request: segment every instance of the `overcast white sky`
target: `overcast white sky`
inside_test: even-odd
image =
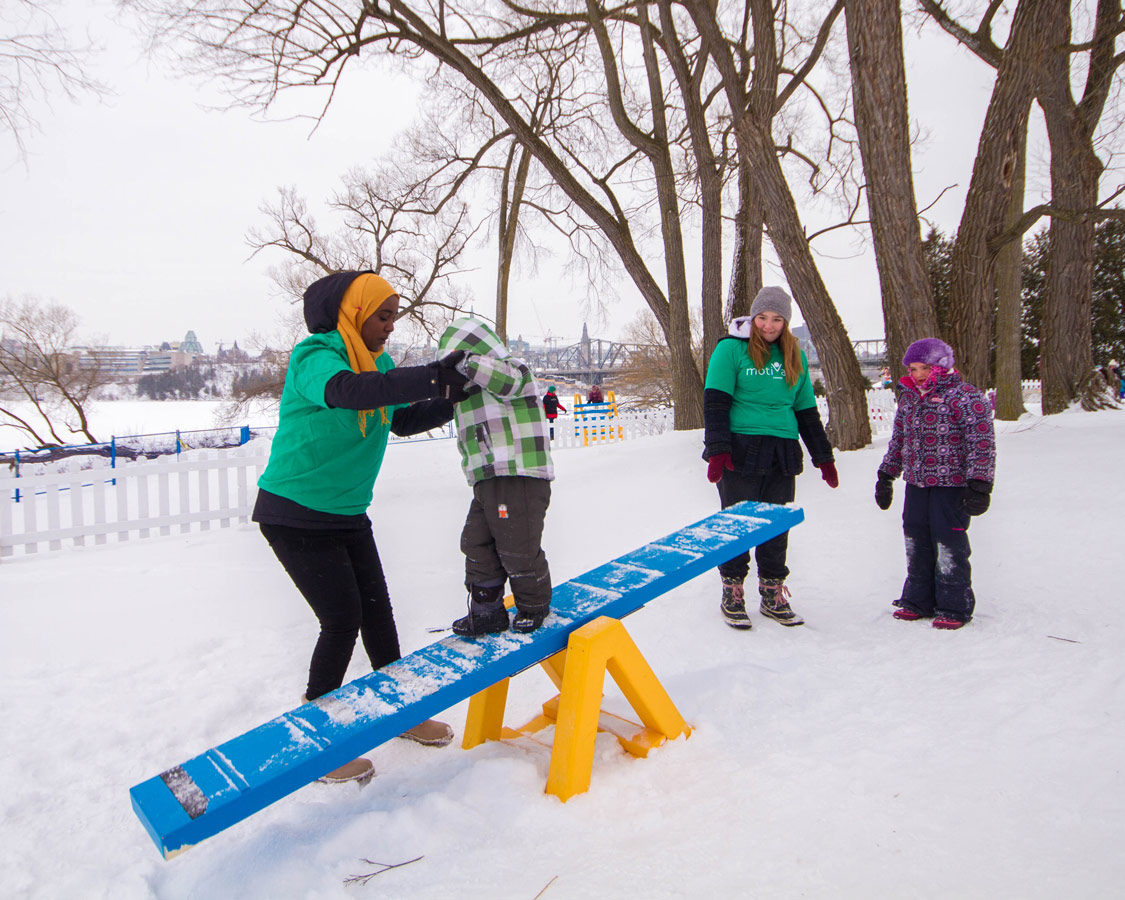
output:
[[[293,185],[314,204],[331,194],[346,169],[367,162],[386,149],[396,132],[409,125],[413,98],[410,84],[345,79],[345,90],[314,135],[307,121],[260,122],[241,110],[218,112],[201,108],[221,101],[213,87],[189,83],[161,64],[146,59],[134,34],[110,20],[109,3],[62,3],[65,23],[85,22],[103,50],[94,60],[93,72],[116,92],[105,100],[57,98],[36,110],[40,131],[27,137],[27,159],[18,162],[10,142],[0,143],[0,294],[58,300],[80,314],[84,335],[105,337],[110,344],[150,344],[180,339],[192,328],[206,348],[274,330],[285,305],[267,276],[268,255],[250,259],[245,233],[264,221],[258,207],[283,185]],[[909,33],[910,105],[923,137],[915,162],[919,206],[927,205],[945,186],[957,184],[928,215],[949,232],[955,231],[991,84],[991,73],[932,28],[920,39]],[[870,250],[853,259],[855,240],[841,236],[815,243],[824,275],[853,340],[882,337],[883,329],[874,262]],[[575,298],[583,292],[548,271],[525,278],[511,307],[509,332],[538,343],[547,332],[568,342],[579,337],[584,315]],[[641,305],[626,284],[609,323],[591,322],[591,336],[616,338]],[[491,310],[494,279],[484,255],[480,272],[463,278],[483,310]],[[311,96],[301,110],[316,112]]]

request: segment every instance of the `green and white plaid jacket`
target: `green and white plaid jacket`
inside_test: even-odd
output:
[[[502,476],[523,476],[554,480],[546,418],[536,384],[530,369],[523,361],[510,356],[504,344],[491,328],[480,319],[462,318],[453,322],[442,335],[438,347],[440,356],[459,350],[467,353],[457,368],[482,389],[454,406],[463,469],[471,486],[485,479]]]

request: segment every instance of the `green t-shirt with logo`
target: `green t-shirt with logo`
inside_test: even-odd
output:
[[[395,406],[385,406],[385,418],[378,409],[366,419],[365,435],[360,429],[357,410],[327,407],[324,397],[325,385],[338,372],[351,371],[344,342],[337,330],[308,337],[293,348],[280,404],[279,423],[272,445],[269,461],[258,482],[260,488],[314,510],[343,515],[357,515],[366,512],[372,501],[373,488],[386,448]],[[386,372],[395,367],[390,355],[385,352],[374,359],[379,372]]]
[[[815,406],[816,401],[809,378],[807,356],[801,351],[803,371],[793,387],[787,386],[782,352],[777,343],[770,345],[770,355],[763,369],[757,369],[748,351],[748,341],[737,338],[725,338],[718,343],[710,359],[704,388],[720,390],[731,395],[730,428],[733,433],[764,435],[795,439],[799,436],[795,412]]]

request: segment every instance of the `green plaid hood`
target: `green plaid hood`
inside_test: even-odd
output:
[[[554,480],[546,420],[535,380],[530,369],[523,361],[510,356],[503,342],[488,325],[478,319],[462,318],[453,322],[442,335],[437,348],[440,356],[459,350],[467,353],[457,368],[482,390],[454,406],[463,469],[470,485],[486,479],[501,476],[526,476]]]

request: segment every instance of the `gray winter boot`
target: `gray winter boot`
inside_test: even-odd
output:
[[[741,629],[752,629],[752,623],[745,609],[744,587],[742,579],[728,576],[722,576],[722,590],[721,611],[727,624],[734,628]]]
[[[804,624],[804,619],[793,611],[787,598],[790,594],[789,590],[784,586],[784,579],[759,579],[759,592],[761,596],[760,613],[786,626],[795,626]]]

